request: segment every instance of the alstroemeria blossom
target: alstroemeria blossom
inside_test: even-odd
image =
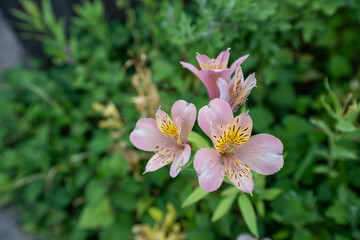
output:
[[[233,111],[236,112],[239,107],[245,103],[252,89],[252,88],[256,86],[256,81],[254,73],[248,76],[244,82],[244,77],[240,65],[236,70],[236,71],[232,79],[227,81],[221,78],[217,79],[217,85],[219,89],[220,93],[220,97],[219,98],[229,103]]]
[[[171,111],[172,118],[159,108],[156,113],[156,120],[152,118],[145,118],[138,120],[135,128],[130,135],[130,140],[135,147],[145,151],[153,151],[156,153],[147,163],[144,173],[148,172],[152,172],[172,162],[170,173],[170,177],[176,177],[183,167],[189,161],[191,150],[187,140],[189,134],[194,125],[196,118],[196,108],[194,105],[183,100],[178,100],[173,105]]]
[[[231,107],[226,101],[219,99],[214,99],[209,104],[200,109],[198,117],[198,123],[201,128],[212,141],[215,148],[204,148],[198,151],[194,160],[194,166],[198,176],[200,187],[206,191],[214,191],[219,188],[225,175],[236,187],[245,192],[252,193],[254,185],[250,169],[264,175],[270,175],[280,170],[283,165],[283,146],[280,140],[269,134],[258,134],[250,137],[253,125],[251,117],[247,113],[243,113],[234,118]]]
[[[237,67],[249,56],[248,54],[241,57],[234,62],[229,68],[227,67],[230,54],[230,47],[227,50],[220,53],[216,59],[211,59],[207,56],[202,54],[197,53],[196,57],[201,70],[199,70],[193,65],[189,63],[184,62],[180,62],[183,67],[188,69],[196,75],[202,82],[205,86],[210,99],[219,98],[220,94],[217,84],[217,79],[221,78],[226,80],[229,79],[234,72]]]

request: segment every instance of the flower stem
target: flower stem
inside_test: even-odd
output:
[[[185,165],[183,169],[187,169],[193,162],[194,161],[194,157],[192,157],[189,162]]]

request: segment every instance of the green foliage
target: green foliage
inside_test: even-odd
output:
[[[204,138],[199,134],[193,131],[191,131],[188,137],[188,141],[196,148],[194,149],[199,149],[207,147],[211,147],[207,140]]]
[[[114,214],[110,204],[109,198],[105,198],[101,200],[101,201],[94,205],[95,204],[90,204],[89,206],[85,206],[81,214],[80,213],[79,226],[80,229],[84,229],[103,228],[108,226],[113,222],[114,218]]]
[[[224,199],[223,197],[217,206],[212,216],[211,221],[215,222],[216,221],[225,216],[225,215],[230,209],[236,197],[236,194],[232,194],[234,195],[225,196]]]
[[[192,204],[197,202],[207,196],[209,193],[203,190],[202,188],[198,187],[184,200],[184,201],[182,205],[183,208],[188,206]]]
[[[259,236],[256,218],[255,212],[252,204],[248,197],[244,194],[241,194],[238,199],[238,204],[245,222],[251,232],[258,238]]]
[[[173,231],[186,233],[187,239],[234,239],[241,233],[250,231],[255,236],[277,239],[356,239],[360,237],[360,203],[357,194],[360,188],[359,145],[360,138],[359,115],[359,62],[360,42],[357,37],[360,21],[360,1],[295,0],[275,1],[266,0],[254,1],[221,0],[217,1],[140,1],[135,4],[126,0],[116,1],[121,19],[108,19],[103,1],[85,1],[80,5],[74,5],[75,16],[67,28],[63,19],[55,17],[50,0],[42,0],[40,6],[30,0],[21,0],[23,10],[14,10],[13,14],[20,20],[15,26],[27,31],[22,36],[40,41],[45,55],[51,62],[32,59],[26,68],[16,67],[8,70],[0,79],[0,155],[0,205],[12,204],[18,207],[25,230],[54,239],[130,239],[135,225],[144,224],[155,232],[160,223],[169,222]],[[134,102],[140,99],[139,92],[133,81],[140,68],[149,70],[150,81],[155,84],[161,98],[158,104],[168,111],[174,101],[181,98],[194,103],[198,109],[209,102],[205,89],[198,79],[180,66],[179,61],[195,62],[195,52],[203,53],[212,57],[231,46],[231,62],[249,52],[251,56],[242,64],[245,74],[256,72],[257,88],[251,93],[247,102],[254,123],[253,134],[265,132],[277,136],[284,144],[285,165],[277,175],[265,177],[253,172],[255,187],[252,197],[225,183],[217,192],[208,193],[199,188],[195,172],[183,171],[174,180],[168,175],[169,167],[141,175],[151,154],[138,153],[130,144],[128,136],[141,116],[154,117],[154,111],[138,110]],[[91,106],[95,103],[114,103],[119,111],[120,128],[100,128],[100,121],[105,118]],[[201,135],[196,125],[189,138],[193,151],[209,146],[209,140]],[[153,101],[146,99],[147,105]]]

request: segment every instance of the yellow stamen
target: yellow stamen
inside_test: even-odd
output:
[[[235,119],[238,120],[231,124],[228,124],[224,129],[221,135],[219,136],[213,135],[213,139],[215,140],[215,147],[218,152],[223,153],[224,153],[238,147],[239,146],[246,142],[249,138],[250,137],[249,126],[244,127],[243,129],[237,124],[239,119]]]
[[[182,140],[179,133],[179,130],[175,124],[169,116],[165,113],[164,113],[162,119],[157,113],[156,118],[156,120],[158,128],[163,134],[167,136],[172,138],[177,139],[177,141],[180,145],[182,142]]]

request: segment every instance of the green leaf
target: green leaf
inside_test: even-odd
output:
[[[255,107],[251,109],[249,113],[252,118],[254,122],[253,126],[254,126],[255,131],[261,132],[263,131],[267,131],[272,123],[273,123],[275,119],[271,111],[266,108],[262,107]]]
[[[103,228],[108,226],[112,223],[114,219],[113,210],[111,207],[109,198],[106,197],[101,200],[96,206],[90,205],[86,205],[82,211],[80,215],[79,226],[80,229],[90,229]]]
[[[174,71],[174,66],[167,61],[163,60],[158,60],[154,62],[152,66],[153,76],[153,80],[155,83],[159,83],[162,80],[166,78],[169,78],[173,75]]]
[[[313,126],[304,118],[296,115],[289,115],[285,117],[283,121],[286,129],[288,133],[290,133],[296,135],[304,134],[312,131],[313,130]]]
[[[326,100],[326,96],[324,95],[323,94],[320,98],[320,101],[322,105],[325,109],[329,115],[335,119],[338,119],[339,117],[335,111]]]
[[[356,128],[352,123],[342,119],[340,120],[339,120],[335,126],[336,129],[342,132],[352,132],[356,130]]]
[[[88,205],[97,204],[99,200],[101,200],[105,195],[108,189],[108,186],[102,182],[96,179],[94,179],[90,181],[90,182],[86,187],[85,194],[86,200]]]
[[[336,114],[339,115],[341,114],[342,110],[341,102],[340,101],[333,91],[331,89],[327,77],[324,81],[324,86],[331,100]]]
[[[359,157],[356,152],[349,150],[346,148],[338,145],[334,145],[333,150],[332,148],[333,152],[334,158],[338,159],[353,160],[358,160],[359,158]]]
[[[48,0],[43,0],[42,3],[42,15],[44,23],[48,25],[49,27],[53,27],[54,26],[56,22],[54,14],[53,14],[51,2]]]
[[[213,240],[214,238],[213,233],[207,229],[194,229],[187,232],[187,239],[190,240],[206,239]]]
[[[302,176],[309,167],[314,160],[315,158],[315,154],[318,147],[317,145],[312,145],[312,146],[306,155],[303,161],[301,161],[301,162],[296,172],[295,171],[294,179],[296,182],[300,180]]]
[[[191,131],[188,137],[188,141],[194,145],[196,149],[202,149],[200,148],[210,147],[208,141],[199,134],[193,131]]]
[[[317,119],[310,119],[310,122],[314,125],[319,128],[330,138],[334,138],[334,135],[328,126],[324,121]]]
[[[113,154],[109,160],[108,162],[108,166],[112,173],[117,176],[125,176],[129,170],[129,164],[125,159],[123,151],[118,151],[118,152]]]
[[[230,209],[236,197],[236,195],[231,195],[221,200],[219,204],[217,206],[213,214],[211,221],[214,222],[218,220],[224,216]]]
[[[95,132],[95,136],[91,139],[88,145],[89,151],[96,153],[100,153],[104,151],[109,148],[111,144],[110,139],[108,134],[103,131],[98,130],[100,131]]]
[[[335,170],[330,168],[329,166],[325,165],[318,165],[313,168],[313,172],[317,174],[327,174],[330,178],[334,178],[338,176],[338,172]]]
[[[264,201],[260,200],[258,200],[255,205],[257,211],[260,217],[264,217],[265,215],[265,206]]]
[[[233,186],[229,187],[223,191],[222,190],[221,195],[226,197],[229,196],[236,195],[240,193],[240,190],[237,188]]]
[[[331,56],[328,61],[328,69],[331,75],[336,78],[340,77],[349,76],[353,71],[351,64],[349,61],[349,59],[344,56],[336,54],[335,54]]]
[[[343,225],[347,224],[349,222],[349,218],[350,212],[348,206],[344,204],[337,200],[335,200],[335,202],[328,208],[326,212],[326,216],[330,218],[336,222],[337,223]]]
[[[281,194],[282,190],[283,189],[275,188],[269,188],[271,189],[266,189],[261,192],[261,195],[264,200],[269,201],[276,199],[278,196],[279,195]]]
[[[259,236],[256,218],[255,212],[253,206],[251,202],[246,194],[241,194],[238,199],[238,204],[243,217],[246,224],[249,229],[253,235],[259,238]]]
[[[197,202],[202,199],[210,193],[208,192],[203,190],[202,188],[198,187],[185,199],[185,200],[182,205],[182,208],[186,207],[192,204]]]
[[[122,191],[112,191],[110,197],[114,206],[119,208],[124,211],[131,211],[136,209],[137,203],[137,199],[134,194],[133,194],[129,192],[124,189],[120,190]]]
[[[294,240],[300,240],[307,239],[311,239],[312,236],[310,231],[306,229],[300,229],[302,230],[297,230],[297,231],[293,233],[293,235],[291,239]]]
[[[325,174],[330,171],[332,171],[332,170],[329,166],[325,165],[318,165],[313,168],[313,172],[319,174]]]
[[[153,207],[148,210],[150,211],[148,211],[150,216],[157,222],[161,222],[163,218],[163,214],[161,210],[155,207]]]

